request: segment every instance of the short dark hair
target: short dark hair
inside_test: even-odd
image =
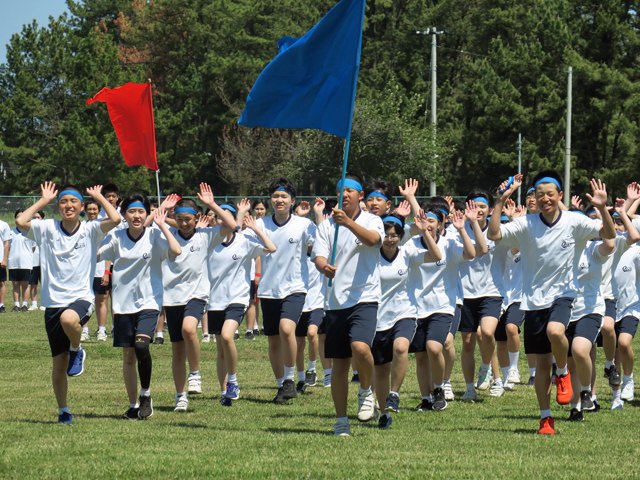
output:
[[[467,196],[465,200],[465,203],[478,197],[486,199],[488,203],[490,208],[494,208],[494,198],[492,194],[485,190],[477,188],[473,188]]]
[[[15,213],[14,218],[17,218],[18,215],[24,212],[24,209],[20,209],[22,208],[18,209],[17,209]]]
[[[464,202],[458,199],[454,199],[456,200],[453,200],[453,208],[457,211],[459,211],[464,212],[464,211],[466,207]]]
[[[548,177],[552,178],[557,181],[560,186],[559,192],[563,190],[563,180],[561,176],[557,171],[553,170],[544,170],[535,175],[532,182],[535,189],[536,183],[543,178]]]
[[[198,206],[193,200],[184,198],[180,200],[175,204],[174,211],[182,207],[191,208],[197,211],[198,211]]]
[[[156,199],[149,199],[150,206],[153,207],[157,208],[159,207],[158,200]]]
[[[323,212],[326,212],[331,213],[333,208],[337,207],[337,201],[334,197],[329,199],[325,200],[325,206]]]
[[[108,183],[108,184],[103,185],[101,189],[101,194],[104,196],[109,193],[114,193],[119,194],[119,189],[116,185],[112,183]]]
[[[269,209],[269,205],[267,200],[266,199],[258,198],[252,202],[252,210],[255,210],[256,207],[261,204],[262,204],[268,212]]]
[[[147,214],[150,214],[150,203],[147,197],[141,193],[133,192],[128,195],[122,200],[121,207],[121,212],[126,212],[130,205],[135,202],[140,202],[143,204]]]
[[[85,201],[85,211],[87,207],[87,206],[93,204],[97,206],[99,210],[101,208],[97,201],[92,198]]]
[[[401,239],[403,238],[405,233],[404,226],[405,222],[403,217],[399,215],[395,214],[390,214],[385,216],[385,218],[389,217],[393,217],[399,219],[402,224],[402,226],[397,223],[393,221],[383,221],[383,224],[385,231],[390,228],[393,228],[395,232],[399,235]]]
[[[365,198],[371,193],[375,191],[380,191],[386,196],[388,200],[392,200],[393,196],[394,188],[392,183],[382,179],[378,178],[376,179],[370,180],[364,190],[364,194]]]
[[[448,202],[444,198],[440,196],[433,196],[428,199],[422,204],[422,208],[426,211],[430,208],[434,207],[438,209],[441,209],[445,211],[447,216],[450,214],[450,206]]]
[[[280,188],[284,189],[288,193],[294,198],[296,197],[296,188],[294,184],[290,180],[285,177],[280,177],[272,181],[270,185],[269,184],[268,192],[270,196],[276,191]]]
[[[40,215],[41,219],[45,219],[45,214],[44,210],[40,210],[36,213]],[[86,203],[85,204],[86,206]]]

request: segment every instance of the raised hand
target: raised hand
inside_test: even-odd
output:
[[[87,193],[94,199],[96,199],[102,196],[101,191],[103,186],[99,185],[95,185],[97,186],[90,187],[86,189]]]
[[[196,228],[205,228],[209,226],[210,224],[210,217],[206,215],[201,215],[198,220],[196,224]]]
[[[164,224],[165,221],[167,216],[167,212],[165,208],[161,207],[160,207],[155,210],[154,215],[154,222],[158,225]]]
[[[213,203],[214,201],[214,196],[211,188],[208,184],[204,183],[200,183],[200,193],[197,194],[199,198],[204,204],[209,205]]]
[[[477,221],[478,214],[478,210],[477,206],[473,200],[471,200],[467,202],[466,203],[464,215],[469,221]]]
[[[423,209],[422,208],[414,218],[414,223],[419,230],[426,233],[428,224],[427,223],[427,216]]]
[[[411,208],[409,202],[405,200],[403,200],[394,211],[394,213],[396,213],[401,216],[405,218],[407,218],[411,212]]]
[[[245,216],[243,223],[244,227],[249,228],[255,231],[258,227],[257,228],[257,223],[255,217],[251,216]]]
[[[512,220],[513,220],[522,216],[526,215],[527,210],[526,206],[522,205],[516,207]]]
[[[170,194],[172,195],[167,196],[162,202],[160,206],[161,207],[168,211],[169,210],[173,209],[178,200],[178,195],[174,194]]]
[[[640,186],[635,182],[633,182],[627,186],[627,196],[629,200],[634,201],[640,198]]]
[[[571,203],[572,207],[582,210],[582,201],[578,195],[573,195],[571,198]]]
[[[592,178],[590,183],[594,195],[586,194],[589,199],[591,203],[599,209],[606,207],[607,198],[606,185],[600,180],[596,180]]]
[[[498,199],[499,200],[509,198],[513,192],[515,192],[522,184],[523,174],[516,174],[513,178],[513,182],[507,189],[508,180],[501,183],[496,194]],[[503,194],[500,191],[504,189],[506,189]]]
[[[623,214],[626,214],[626,209],[624,208],[625,204],[625,200],[624,199],[616,198],[615,205],[614,204],[615,210],[618,214],[618,215],[623,216]]]
[[[305,201],[302,201],[299,206],[298,209],[298,214],[299,216],[306,217],[309,213],[311,209],[310,206],[309,202]]]
[[[516,208],[515,202],[511,199],[507,199],[503,208],[503,214],[507,216],[511,219],[513,218]]]
[[[457,211],[450,215],[451,224],[452,223],[454,227],[458,230],[464,229],[464,216],[462,212]]]
[[[450,210],[451,211],[453,210],[454,206],[454,201],[452,197],[450,196],[445,196],[445,201],[449,204]]]
[[[52,182],[46,182],[41,185],[42,198],[48,202],[50,202],[55,199],[56,199],[58,192],[56,189],[56,185]]]
[[[401,194],[405,197],[410,197],[416,195],[419,184],[417,180],[409,178],[405,180],[405,187],[399,186],[399,190]]]

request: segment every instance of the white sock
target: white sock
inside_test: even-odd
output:
[[[581,411],[581,403],[579,402],[576,404],[571,403],[571,409],[578,409],[576,410]]]
[[[443,384],[450,384],[450,379],[444,379],[443,382]]]
[[[494,385],[501,386],[501,387],[503,386],[503,382],[501,378],[496,378],[498,379],[494,379]]]
[[[551,410],[549,409],[545,409],[547,410],[540,410],[541,419],[542,418],[551,417]]]
[[[331,376],[332,372],[332,368],[327,368],[329,369],[323,369],[324,375],[325,377],[330,376]]]
[[[246,333],[252,333],[252,329],[248,329],[247,328]]]
[[[563,366],[565,367],[557,367],[556,371],[556,375],[560,377],[566,376],[568,372],[567,365]]]
[[[316,365],[317,361],[313,361],[309,360],[308,366],[308,370],[311,371],[315,371],[316,369]]]
[[[621,389],[617,389],[619,390],[613,390],[612,392],[613,396],[613,400],[620,400],[621,398]]]
[[[20,307],[20,302],[18,301],[19,302],[14,302],[15,307]]]
[[[156,337],[161,338],[163,338],[164,337],[163,332],[156,332]]]
[[[507,381],[510,369],[510,367],[502,367],[501,370],[502,375],[506,383],[506,381]]]
[[[536,374],[536,367],[531,367],[533,368],[529,368],[530,376],[535,376]]]
[[[237,373],[235,374],[228,374],[227,378],[227,382],[230,383],[237,385],[238,384],[237,379]]]
[[[138,402],[135,403],[131,404],[130,403],[130,408],[139,408],[139,406],[140,406]]]
[[[86,327],[82,327],[82,332],[84,333],[88,333],[89,331],[89,327],[85,326]]]
[[[257,324],[256,323],[256,327],[255,325],[253,329],[254,332],[257,331],[259,332],[259,328]]]
[[[199,370],[195,370],[197,371],[189,371],[189,376],[198,376],[199,374]]]
[[[32,303],[32,307],[37,307],[37,301],[33,300]]]
[[[106,333],[106,326],[99,326],[98,330],[99,332],[103,332]]]
[[[423,396],[422,399],[425,400],[429,400],[430,402],[431,396],[429,395],[427,396]]]
[[[597,400],[597,395],[592,395],[591,397],[593,402],[595,403]]]
[[[300,381],[304,382],[305,378],[305,372],[303,371],[298,371],[297,374],[299,383]]]
[[[512,368],[517,369],[517,365],[519,358],[519,351],[517,352],[508,352],[509,356],[510,366]]]
[[[442,388],[442,384],[434,384],[434,389]]]
[[[150,396],[150,389],[144,390],[145,389],[141,389],[140,394],[140,396],[145,396],[143,397]]]
[[[581,384],[580,387],[581,388],[581,392],[584,391],[590,392],[591,390],[591,385],[585,386]]]
[[[237,335],[239,333],[237,328],[235,332]]]
[[[68,407],[63,407],[65,408],[59,408],[59,415],[61,415],[63,413],[69,413],[70,415],[70,411]]]
[[[23,304],[21,305],[25,306],[28,306],[28,302],[23,300]]]
[[[606,360],[605,364],[605,368],[609,368],[613,365],[615,365],[615,360],[609,361],[610,360]]]
[[[75,348],[71,346],[70,346],[69,350],[73,352],[78,352],[80,349],[81,345],[80,345],[76,348]]]
[[[187,396],[186,392],[178,392],[176,396],[177,396],[177,398],[185,397]]]
[[[291,367],[284,366],[284,372],[286,381],[287,380],[293,380],[295,377],[295,366],[291,366]]]
[[[363,389],[360,387],[359,391],[359,395],[368,395],[372,393],[371,388]]]
[[[399,396],[399,393],[395,391],[390,391],[390,394],[396,394],[394,395]]]
[[[285,379],[285,377],[281,377],[276,379],[278,387],[282,387]]]
[[[485,371],[489,370],[490,366],[490,364],[481,363],[481,365],[480,370]]]

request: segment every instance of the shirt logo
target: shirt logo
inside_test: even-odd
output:
[[[521,257],[519,256],[514,259],[514,263],[519,263],[521,261]]]
[[[355,242],[357,245],[362,245],[362,242],[357,238],[356,237]]]
[[[190,247],[190,251],[193,252],[200,251],[200,247],[195,245]]]
[[[79,242],[74,245],[74,249],[78,249],[83,248],[87,245],[85,243],[81,243]]]
[[[402,276],[407,274],[408,273],[408,269],[399,269],[398,271],[398,275]]]
[[[296,244],[300,242],[300,239],[298,239],[290,238],[289,241],[290,244]]]
[[[630,272],[632,270],[631,267],[627,266],[623,266],[622,269],[623,272]]]
[[[143,253],[142,258],[144,259],[148,259],[152,256],[150,255],[152,254],[144,252],[146,253]]]
[[[584,269],[589,268],[590,264],[588,263],[580,263],[579,266],[579,268]]]
[[[574,244],[570,241],[563,241],[561,245],[563,249],[569,248]]]
[[[232,256],[233,260],[237,260],[241,259],[241,256],[237,255],[238,254],[233,254]]]
[[[436,262],[437,267],[438,266],[445,266],[447,263],[445,259],[443,259]]]

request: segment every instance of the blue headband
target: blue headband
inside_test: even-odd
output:
[[[360,192],[364,191],[360,183],[355,180],[351,179],[345,179],[344,182],[344,188],[351,188],[359,192]],[[337,185],[337,186],[336,190],[340,190],[342,186],[342,180],[340,180]]]
[[[612,218],[620,218],[620,215],[616,212],[615,211],[612,215]]]
[[[593,208],[589,209],[586,213],[586,215],[590,215],[591,213],[595,213],[595,208]]]
[[[382,198],[386,201],[390,201],[389,200],[386,195],[379,191],[373,191],[366,197],[367,199],[371,197],[378,197]]]
[[[387,216],[389,217],[382,218],[383,222],[392,222],[396,223],[402,227],[403,227],[402,221],[401,220],[397,218],[392,216]]]
[[[180,208],[176,208],[174,212],[176,214],[183,213],[187,213],[195,215],[199,214],[198,213],[195,209],[188,207],[178,207]]]
[[[557,186],[558,190],[561,191],[562,189],[558,181],[555,179],[551,177],[543,177],[535,183],[534,187],[538,188],[537,187],[537,186],[543,183],[551,183]]]
[[[504,215],[502,215],[500,220],[501,222],[506,221],[510,221],[509,217]]]
[[[483,197],[477,197],[472,200],[476,203],[483,203],[487,205],[489,205],[489,204],[488,200]]]
[[[134,208],[141,208],[146,210],[146,209],[143,203],[138,201],[137,201],[130,203],[127,209],[128,210]]]
[[[527,196],[533,192],[534,194],[535,192],[535,188],[531,187],[533,188],[530,188],[527,192]]]
[[[441,208],[438,208],[439,211],[442,212],[445,217],[448,217],[449,213],[445,210]]]
[[[293,193],[281,186],[274,191],[282,191],[288,194],[293,198],[295,198],[295,194],[294,196]]]
[[[84,199],[81,194],[74,190],[65,190],[60,193],[58,197],[58,203],[62,198],[63,196],[68,195],[74,196],[74,197],[78,199],[83,203],[84,203]]]
[[[440,219],[437,216],[437,215],[431,212],[427,212],[426,216],[429,218],[431,218],[436,219],[439,223]]]
[[[221,207],[220,208],[229,210],[230,211],[234,213],[237,213],[237,210],[231,206],[226,204],[225,205],[221,205]]]

